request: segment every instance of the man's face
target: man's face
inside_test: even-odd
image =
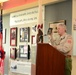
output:
[[[60,26],[57,27],[58,33],[59,35],[63,35],[63,34],[65,31],[64,27]]]

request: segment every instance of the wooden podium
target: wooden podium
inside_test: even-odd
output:
[[[40,42],[37,46],[37,51],[36,64],[36,75],[65,75],[65,56],[56,49],[50,45],[46,43],[40,44]]]

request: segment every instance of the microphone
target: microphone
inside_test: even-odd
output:
[[[45,34],[42,36],[47,36],[49,34]]]
[[[43,34],[45,35],[40,35],[43,36],[47,36],[47,34]]]
[[[39,37],[40,39],[44,37],[45,36],[47,36],[47,34],[43,34],[45,35],[40,35]]]

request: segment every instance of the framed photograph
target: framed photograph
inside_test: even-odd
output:
[[[57,32],[57,24],[60,23],[64,23],[66,26],[66,20],[61,20],[54,22],[50,22],[49,24],[49,28],[53,28],[53,32]]]
[[[29,59],[30,55],[30,50],[29,45],[20,45],[19,48],[19,57],[21,58],[25,58]]]
[[[64,23],[66,26],[66,20],[58,20],[60,21],[52,22],[49,23],[49,27],[53,27],[57,25],[59,23]]]
[[[16,48],[10,48],[10,58],[12,59],[16,59],[17,55],[17,52]]]
[[[17,46],[17,27],[13,28],[10,28],[10,46]]]
[[[26,28],[20,28],[20,42],[29,42],[30,40],[30,28],[28,27],[24,27]]]
[[[3,44],[7,43],[6,42],[6,29],[3,29]]]
[[[36,35],[32,35],[31,38],[31,44],[36,44],[37,40],[36,42]]]

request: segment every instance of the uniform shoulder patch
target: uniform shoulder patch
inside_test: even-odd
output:
[[[72,43],[72,36],[70,35],[68,35],[67,41],[69,44]]]
[[[72,42],[71,39],[68,39],[67,42],[70,43]]]

